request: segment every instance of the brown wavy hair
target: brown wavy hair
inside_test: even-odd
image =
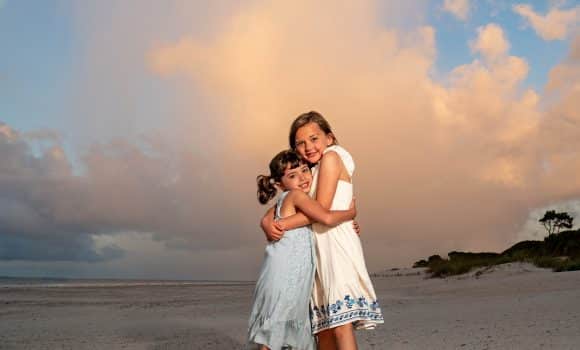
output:
[[[325,134],[330,134],[333,139],[333,144],[338,144],[338,141],[331,129],[331,128],[327,120],[319,113],[315,111],[311,111],[302,114],[297,117],[292,124],[290,129],[289,138],[289,146],[293,149],[295,149],[296,137],[297,130],[303,126],[309,123],[316,123]]]
[[[285,172],[286,168],[294,169],[304,163],[298,154],[293,150],[285,150],[278,153],[269,163],[270,175],[258,175],[256,179],[258,188],[257,193],[258,201],[262,204],[268,203],[277,193],[277,189],[275,185],[276,182],[280,182]]]

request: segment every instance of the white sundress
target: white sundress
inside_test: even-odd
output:
[[[314,284],[310,303],[312,326],[313,334],[348,323],[353,323],[355,329],[372,329],[384,321],[365,263],[361,243],[359,237],[354,230],[352,221],[348,221],[333,227],[328,227],[318,223],[311,225],[314,233],[316,257],[316,268]],[[340,179],[331,206],[331,210],[345,210],[349,208],[353,197],[353,184]],[[354,162],[350,154],[342,146],[334,145],[327,148],[324,153],[332,151],[339,155],[351,179],[354,172]],[[319,163],[313,168],[313,183],[310,193],[313,198],[316,191],[318,177]]]

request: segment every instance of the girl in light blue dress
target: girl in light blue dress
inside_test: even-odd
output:
[[[266,247],[264,260],[255,289],[252,309],[249,321],[248,343],[260,345],[260,350],[298,349],[303,350],[316,348],[310,322],[309,307],[316,263],[314,253],[313,236],[309,225],[286,231],[279,241],[269,243]],[[357,213],[353,205],[347,210],[330,211],[325,209],[308,195],[312,182],[312,175],[307,164],[293,150],[285,150],[275,156],[270,163],[270,176],[261,175],[257,177],[258,189],[258,200],[264,205],[277,194],[278,190],[283,191],[277,202],[275,212],[276,220],[301,212],[315,221],[331,226],[353,219]]]

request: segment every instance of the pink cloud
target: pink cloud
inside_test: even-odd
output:
[[[443,5],[443,9],[448,12],[452,14],[457,18],[463,21],[467,20],[470,10],[470,0],[445,0]]]
[[[441,80],[433,79],[437,31],[420,20],[420,3],[406,3],[404,11],[396,3],[356,2],[338,5],[334,2],[268,2],[256,1],[206,19],[197,11],[180,11],[156,26],[138,18],[131,21],[132,6],[122,5],[111,19],[108,11],[86,11],[78,18],[87,32],[88,67],[101,67],[88,73],[86,82],[96,82],[87,89],[80,120],[87,129],[98,123],[112,127],[145,123],[125,92],[152,80],[162,82],[163,94],[177,96],[178,114],[168,105],[160,106],[159,122],[165,129],[162,137],[149,136],[140,143],[129,137],[88,148],[80,162],[86,171],[77,178],[61,174],[63,188],[32,185],[58,218],[87,232],[96,228],[115,242],[120,231],[139,232],[170,247],[189,252],[192,273],[225,276],[230,272],[220,261],[225,255],[235,263],[237,273],[252,276],[259,263],[264,240],[257,223],[264,209],[255,201],[255,175],[265,171],[271,156],[287,145],[287,131],[294,116],[315,108],[328,118],[342,144],[351,151],[357,164],[355,183],[366,254],[370,270],[407,263],[435,252],[444,254],[452,250],[501,250],[521,237],[520,231],[532,209],[579,196],[580,148],[573,125],[578,118],[577,73],[578,52],[573,48],[567,61],[553,68],[545,93],[524,87],[529,68],[525,58],[512,55],[508,38],[497,24],[487,24],[472,34],[473,59],[460,65]],[[124,108],[113,114],[102,112],[115,102]],[[52,164],[61,159],[56,149],[45,156]],[[201,23],[208,25],[204,35],[189,27]],[[104,22],[115,36],[100,36]],[[44,183],[35,177],[30,183]],[[376,17],[386,12],[388,19]]]
[[[546,40],[564,40],[573,30],[577,25],[580,18],[580,6],[565,10],[560,9],[558,5],[551,7],[549,11],[543,16],[534,11],[532,5],[522,4],[513,5],[513,11],[523,17],[529,23],[539,36]]]

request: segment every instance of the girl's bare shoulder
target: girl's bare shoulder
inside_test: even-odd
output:
[[[342,160],[339,154],[334,150],[331,150],[324,153],[320,162],[320,166],[326,168],[335,168],[339,169],[342,163]]]
[[[341,146],[337,145],[333,145],[326,149],[321,160],[321,168],[325,162],[327,163],[326,168],[331,167],[335,167],[339,169],[344,165],[345,168],[351,177],[355,167],[353,158],[349,152]]]
[[[308,196],[308,194],[300,190],[294,189],[296,190],[290,190],[287,196],[285,197],[292,201],[293,201],[297,199],[305,197],[303,196]]]

